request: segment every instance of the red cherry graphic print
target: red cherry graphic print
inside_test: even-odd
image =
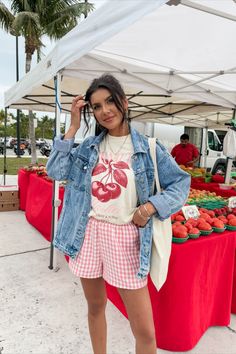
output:
[[[126,175],[124,171],[117,169],[114,172],[114,178],[116,181],[118,183],[124,187],[126,188],[127,186],[128,180]]]
[[[128,164],[122,161],[120,161],[118,162],[113,164],[113,166],[119,169],[129,169],[129,168]]]
[[[103,202],[107,202],[111,199],[117,199],[120,195],[122,191],[121,186],[126,188],[128,183],[128,179],[126,174],[124,170],[129,169],[129,165],[123,161],[113,162],[115,161],[102,158],[103,163],[98,163],[94,169],[93,168],[92,176],[96,176],[103,173],[103,177],[98,181],[92,181],[92,195],[96,197],[99,201]]]
[[[99,163],[98,163],[93,170],[92,175],[93,176],[94,176],[101,173],[106,171],[108,169],[103,165],[105,164]]]
[[[102,202],[106,202],[110,200],[112,197],[112,192],[109,190],[107,188],[104,184],[103,186],[99,187],[96,192],[96,196],[98,200]]]
[[[116,183],[110,183],[106,184],[107,191],[108,189],[111,193],[111,199],[115,199],[118,198],[121,193],[121,187]]]
[[[92,184],[92,195],[96,197],[97,197],[97,192],[99,188],[104,186],[103,183],[102,183],[98,181],[94,181]]]

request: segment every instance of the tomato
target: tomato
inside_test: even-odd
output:
[[[175,237],[182,238],[186,238],[188,235],[187,231],[181,230],[177,228],[176,227],[173,231],[173,236]]]
[[[184,216],[180,215],[177,215],[175,218],[175,220],[180,221],[185,221],[186,220]]]
[[[223,222],[225,225],[228,221],[226,217],[222,215],[221,215],[217,218],[222,221],[223,221]]]
[[[197,228],[192,228],[190,233],[193,234],[199,234],[200,232],[201,231]]]
[[[209,231],[212,229],[211,225],[206,222],[204,224],[203,222],[199,224],[198,227],[200,230],[204,230]]]
[[[207,221],[207,224],[208,222],[211,226],[213,223],[213,218],[209,217],[206,221]]]
[[[200,214],[205,213],[209,212],[208,211],[208,210],[204,208],[200,208],[199,210]]]
[[[207,221],[203,218],[201,217],[197,219],[198,224],[202,222],[205,223]]]
[[[233,214],[228,214],[227,217],[228,220],[235,218],[236,218],[236,216]]]
[[[186,224],[184,225],[187,229],[190,234],[191,232],[190,231],[193,227],[193,225],[192,224],[187,222],[188,223],[184,223]]]
[[[172,227],[180,226],[183,224],[179,221],[177,221],[173,223]]]
[[[213,219],[215,216],[215,212],[212,210],[208,210],[208,212],[207,212],[209,216],[211,216]]]
[[[198,221],[195,219],[191,218],[190,217],[187,221],[188,224],[192,224],[194,228],[196,225],[197,227]]]
[[[232,219],[231,218],[228,222],[229,225],[232,226],[236,226],[236,218]]]
[[[187,232],[188,230],[186,226],[185,228],[185,226],[181,224],[182,225],[178,226],[178,229],[182,232]]]
[[[223,221],[219,220],[215,220],[213,223],[213,226],[217,228],[222,229],[224,228],[224,224]]]
[[[201,215],[201,219],[202,218],[206,220],[210,218],[210,215],[206,213],[202,213]]]

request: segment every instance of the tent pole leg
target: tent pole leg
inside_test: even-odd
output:
[[[58,206],[60,205],[59,194],[59,182],[57,181],[53,181],[53,187],[52,208],[52,214],[51,235],[50,257],[49,265],[48,269],[52,269],[54,268],[55,258],[54,256],[56,255],[54,251],[53,241],[55,236],[57,226],[58,216]],[[57,137],[60,133],[60,120],[61,108],[60,104],[61,90],[61,73],[56,73],[58,74],[54,77],[55,93],[55,134]],[[56,267],[58,268],[58,264]]]
[[[6,175],[7,171],[6,154],[6,138],[7,130],[6,132],[7,126],[7,107],[5,107],[5,111],[4,124],[4,162],[3,167],[4,165],[3,170],[3,185],[6,185]]]
[[[53,181],[53,192],[52,203],[52,207],[51,230],[51,236],[50,253],[50,259],[48,268],[52,270],[53,268],[54,250],[53,244],[54,232],[55,227],[54,223],[55,215],[55,209],[54,205],[55,195],[55,181]]]
[[[225,179],[224,183],[229,184],[230,182],[231,177],[231,173],[233,161],[233,159],[229,158],[227,158],[226,171],[225,175]]]

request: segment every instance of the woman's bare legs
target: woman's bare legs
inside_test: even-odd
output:
[[[103,278],[89,279],[81,278],[82,287],[88,304],[88,322],[90,335],[94,354],[106,354],[107,330],[106,320],[105,315],[105,311],[107,300],[105,285]]]
[[[143,287],[144,288],[134,290],[124,289],[118,289],[126,308],[128,315],[132,331],[136,340],[136,354],[156,354],[156,346],[155,331],[151,303],[147,286]]]

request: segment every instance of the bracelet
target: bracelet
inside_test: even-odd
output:
[[[150,218],[151,216],[149,213],[145,204],[142,205],[148,217]]]
[[[141,212],[139,208],[138,207],[138,212],[140,216],[143,220],[148,220],[151,218],[148,216],[144,216]]]

